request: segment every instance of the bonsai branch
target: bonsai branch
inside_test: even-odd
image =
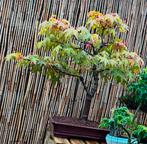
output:
[[[92,97],[93,97],[97,89],[98,83],[98,73],[100,72],[96,71],[96,65],[94,65],[93,68],[93,72],[94,86],[92,88],[91,93]]]
[[[89,92],[88,90],[88,86],[87,88],[85,81],[84,83],[84,79],[81,75],[75,74],[70,73],[54,65],[52,66],[54,69],[55,70],[58,72],[62,73],[62,74],[71,76],[79,78],[84,88],[84,89],[89,96],[91,96],[90,90]]]
[[[76,47],[73,48],[77,49],[82,50],[86,52],[88,55],[93,56],[95,55],[93,54],[84,48],[86,44],[87,43],[81,42],[79,43],[84,44],[83,48],[82,46]]]
[[[131,134],[129,132],[123,125],[119,125],[120,128],[125,131],[128,136],[129,140],[131,138]]]
[[[56,71],[65,75],[67,75],[80,78],[80,75],[67,72],[66,70],[60,68],[55,65],[52,65],[52,68]]]
[[[84,88],[84,89],[86,92],[88,96],[92,96],[89,90],[88,91],[88,86],[87,88],[85,81],[84,83],[84,79],[81,75],[79,78]]]

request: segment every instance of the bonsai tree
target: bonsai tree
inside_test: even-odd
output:
[[[86,93],[86,99],[82,114],[82,118],[87,119],[90,107],[91,101],[97,90],[98,84],[98,80],[99,74],[108,81],[111,77],[118,82],[125,83],[131,80],[134,74],[136,74],[140,71],[140,67],[144,64],[141,58],[133,52],[129,52],[126,46],[121,39],[117,38],[117,32],[125,32],[128,30],[128,26],[124,23],[118,15],[114,13],[110,14],[103,14],[99,12],[95,11],[90,11],[88,14],[88,18],[85,26],[77,27],[78,28],[72,27],[68,21],[64,19],[59,19],[55,16],[52,16],[49,20],[44,22],[40,24],[39,29],[36,40],[35,45],[36,50],[43,52],[45,52],[44,55],[37,54],[33,54],[25,56],[19,52],[9,54],[5,59],[9,60],[13,59],[16,60],[19,66],[30,67],[33,72],[42,72],[54,83],[56,82],[66,75],[72,76],[78,78],[82,84],[84,89]],[[88,72],[92,75],[91,88],[88,88],[84,77],[85,72]]]
[[[110,118],[104,118],[102,119],[100,125],[98,126],[102,128],[106,128],[110,129],[110,135],[117,136],[123,135],[122,134],[123,131],[123,134],[127,135],[128,139],[128,140],[127,144],[131,144],[136,143],[135,137],[136,139],[137,137],[138,143],[139,143],[141,139],[147,138],[147,127],[142,125],[138,125],[135,121],[136,115],[130,113],[127,107],[118,107],[120,108],[113,109],[112,112],[112,117]]]
[[[147,105],[146,107],[147,101],[147,68],[144,68],[142,72],[138,75],[134,81],[128,84],[126,94],[127,95],[123,96],[120,98],[121,102],[126,104],[128,108],[132,109],[136,109],[138,111],[140,110],[147,113]]]

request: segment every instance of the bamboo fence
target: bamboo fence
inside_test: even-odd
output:
[[[79,117],[85,98],[85,93],[81,84],[76,78],[67,77],[54,86],[41,74],[32,74],[28,68],[24,69],[18,68],[14,62],[5,62],[4,58],[7,54],[15,51],[19,51],[26,55],[35,51],[33,49],[35,33],[36,21],[41,22],[48,19],[53,13],[59,17],[68,19],[72,25],[76,26],[85,24],[87,12],[91,10],[98,10],[104,13],[116,12],[126,21],[130,28],[130,31],[126,34],[121,34],[120,36],[127,41],[129,49],[135,51],[144,58],[146,64],[147,60],[147,0],[0,0],[0,144],[40,144],[44,143],[44,139],[48,118],[53,115]],[[109,116],[111,108],[119,105],[118,98],[120,96],[124,93],[123,87],[110,81],[106,84],[103,80],[99,80],[99,86],[96,94],[92,101],[89,117],[90,120],[98,121],[105,116]],[[141,112],[138,117],[139,122],[142,123],[147,124],[147,116]],[[84,78],[87,79],[87,84],[90,85],[90,77],[87,73]]]

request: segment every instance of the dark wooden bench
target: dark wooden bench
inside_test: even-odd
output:
[[[89,140],[96,141],[100,143],[104,143],[106,142],[105,139],[106,135],[110,132],[108,130],[100,129],[98,127],[98,123],[96,122],[81,120],[69,117],[62,117],[57,116],[50,118],[49,123],[49,128],[52,134],[52,136],[63,138],[69,139],[73,138],[85,140]]]

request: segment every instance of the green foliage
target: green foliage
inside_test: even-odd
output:
[[[40,50],[48,51],[49,53],[47,57],[39,55],[34,55],[24,56],[20,53],[14,53],[7,55],[6,59],[9,60],[13,59],[17,61],[20,66],[30,66],[33,72],[41,72],[42,68],[46,70],[45,75],[54,81],[58,81],[61,77],[65,75],[69,75],[78,77],[86,71],[93,72],[93,67],[96,67],[95,71],[107,80],[113,77],[117,82],[126,83],[131,80],[135,74],[139,73],[143,63],[142,59],[138,55],[134,55],[128,51],[124,43],[116,36],[117,32],[124,32],[128,30],[127,26],[120,18],[117,14],[108,14],[104,15],[101,13],[94,11],[88,12],[88,18],[86,26],[77,27],[77,28],[72,27],[68,21],[64,19],[59,19],[55,17],[57,16],[52,16],[49,20],[44,22],[40,24],[39,29],[38,35],[39,39],[35,44],[35,48],[39,51]]]
[[[129,111],[126,107],[119,107],[121,108],[113,109],[112,112],[112,117],[110,119],[106,118],[105,118],[101,120],[101,124],[98,126],[102,128],[107,128],[112,127],[110,128],[114,127],[113,128],[115,127],[115,129],[118,129],[122,127],[120,126],[129,126],[133,123],[132,122],[134,115],[131,113]]]
[[[119,16],[115,13],[108,14],[104,15],[102,13],[94,11],[90,11],[88,15],[88,17],[87,26],[88,26],[94,30],[96,30],[100,35],[104,33],[104,34],[108,35],[106,34],[110,34],[114,37],[115,36],[115,32],[116,32],[114,28],[118,28],[116,29],[119,30],[121,32],[126,32],[128,30],[128,26],[124,23],[123,22]]]
[[[127,94],[124,96],[122,96],[122,99],[125,99],[129,101],[131,99],[133,105],[138,106],[139,104],[143,105],[141,106],[141,110],[144,110],[144,108],[147,109],[146,107],[147,101],[147,72],[146,70],[147,68],[144,68],[142,72],[138,75],[136,79],[127,86]]]
[[[98,126],[101,128],[105,128],[109,129],[110,126],[114,126],[114,120],[106,118],[103,118],[101,121],[100,125]]]
[[[138,138],[139,138],[139,140],[143,139],[147,139],[147,127],[142,125],[137,125],[137,128],[133,131],[133,135]]]
[[[112,118],[113,118],[115,123],[118,124],[118,126],[119,128],[119,125],[124,125],[123,126],[127,125],[131,125],[134,115],[131,113],[129,111],[126,107],[120,107],[120,108],[113,110],[112,114]]]
[[[134,114],[130,113],[127,107],[118,107],[120,108],[113,109],[112,112],[112,117],[110,118],[103,118],[100,123],[99,127],[102,128],[106,128],[111,130],[111,134],[114,135],[116,135],[122,131],[123,132],[127,135],[128,135],[128,137],[132,138],[134,137],[138,139],[139,142],[142,139],[147,138],[147,127],[142,125],[137,125],[137,124],[134,120]]]

